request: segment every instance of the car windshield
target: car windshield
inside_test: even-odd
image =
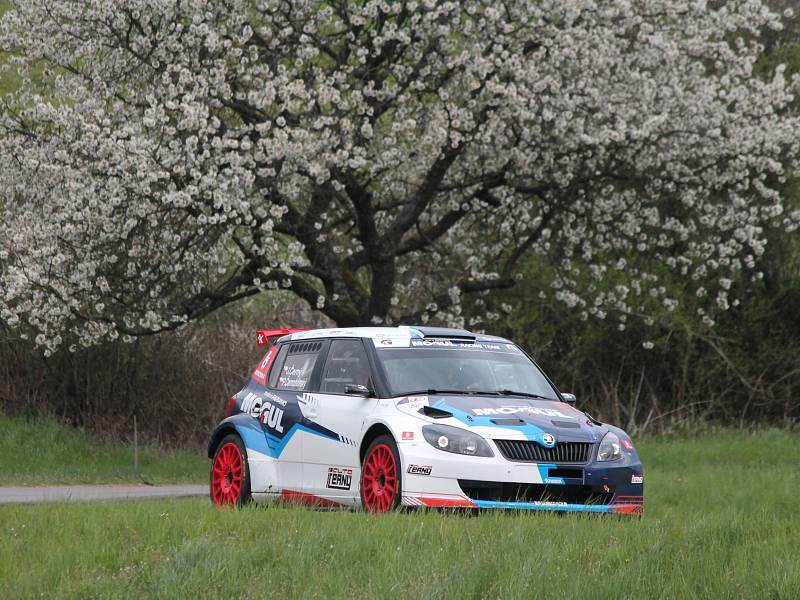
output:
[[[378,349],[378,355],[386,373],[392,397],[418,393],[487,393],[507,395],[529,395],[551,400],[556,400],[556,393],[543,374],[517,347],[510,344],[455,344],[451,346],[434,347],[384,348]]]

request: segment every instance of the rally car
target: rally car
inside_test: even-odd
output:
[[[251,501],[291,501],[320,506],[360,506],[371,512],[384,512],[400,506],[487,508],[641,514],[643,509],[643,467],[631,440],[622,429],[598,421],[575,407],[575,396],[560,393],[531,357],[508,339],[455,329],[405,326],[394,328],[363,328],[258,331],[259,347],[270,346],[243,389],[230,398],[226,416],[213,431],[207,452],[213,461],[209,487],[214,504],[235,506]]]

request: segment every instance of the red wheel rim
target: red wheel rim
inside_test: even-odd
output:
[[[364,464],[362,475],[361,487],[365,508],[371,512],[387,512],[392,508],[394,501],[398,483],[396,462],[392,450],[386,444],[381,444],[372,449]]]
[[[222,446],[216,456],[212,470],[211,483],[211,491],[213,502],[218,505],[232,506],[236,504],[240,497],[244,472],[244,463],[242,454],[236,443],[230,442]]]

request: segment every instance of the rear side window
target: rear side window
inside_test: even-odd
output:
[[[268,387],[275,388],[278,380],[279,375],[287,353],[291,344],[284,344],[280,349],[278,354],[273,363],[269,376],[268,383]]]
[[[277,374],[276,388],[301,391],[307,389],[320,351],[322,347],[322,342],[295,342],[288,345],[283,364]]]

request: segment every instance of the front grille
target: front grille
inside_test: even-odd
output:
[[[553,485],[467,480],[458,479],[458,483],[465,495],[474,500],[485,500],[507,502],[548,502],[585,505],[589,504],[606,505],[612,502],[614,494],[611,490],[607,491],[588,485]]]
[[[558,442],[554,448],[547,448],[534,441],[508,440],[494,440],[502,454],[508,460],[520,462],[535,462],[583,464],[588,462],[591,454],[592,443],[578,442]]]

